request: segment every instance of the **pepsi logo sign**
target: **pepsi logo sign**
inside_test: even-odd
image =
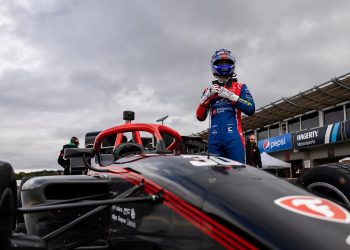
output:
[[[274,203],[283,208],[295,213],[314,218],[334,222],[341,223],[345,223],[350,224],[350,216],[349,212],[342,207],[326,199],[318,197],[308,196],[287,196],[275,200]]]
[[[267,140],[263,143],[263,146],[264,150],[268,150],[270,146],[270,142],[271,141]]]

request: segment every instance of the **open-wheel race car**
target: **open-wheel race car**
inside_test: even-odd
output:
[[[256,168],[221,157],[209,155],[188,155],[178,153],[178,146],[181,140],[180,134],[167,126],[153,124],[133,123],[129,122],[107,129],[98,134],[92,148],[65,149],[65,158],[80,159],[82,163],[71,167],[82,172],[78,175],[35,177],[28,180],[20,187],[20,197],[17,203],[15,178],[11,165],[0,161],[0,249],[151,249],[155,250],[166,249],[350,249],[350,213],[338,204],[313,194],[299,187]],[[106,150],[102,147],[104,139],[115,137],[113,150]],[[152,142],[147,146],[142,143],[142,133],[152,134]],[[17,221],[24,215],[25,230],[19,230]],[[125,139],[127,132],[132,136]]]

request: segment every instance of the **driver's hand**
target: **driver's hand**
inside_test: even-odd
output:
[[[217,84],[213,84],[211,87],[212,94],[213,93],[217,93],[217,95],[220,91],[221,86]]]
[[[210,87],[205,89],[205,90],[201,98],[201,105],[206,106],[208,106],[210,101],[218,95],[219,89],[213,85]],[[217,86],[219,86],[218,84]]]
[[[235,103],[238,101],[239,97],[239,96],[234,93],[230,91],[226,88],[224,87],[220,87],[220,89],[218,95],[218,96],[226,99],[231,101]]]

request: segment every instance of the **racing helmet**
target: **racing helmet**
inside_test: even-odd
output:
[[[234,57],[229,50],[223,48],[221,49],[216,51],[213,56],[212,55],[211,62],[212,72],[214,76],[233,76],[235,75],[234,71],[235,69],[235,59]]]

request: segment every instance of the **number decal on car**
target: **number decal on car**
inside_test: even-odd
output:
[[[193,166],[207,166],[226,165],[242,165],[244,164],[222,157],[210,156],[210,157],[202,155],[181,155],[185,158],[190,159],[189,163],[190,162]]]

